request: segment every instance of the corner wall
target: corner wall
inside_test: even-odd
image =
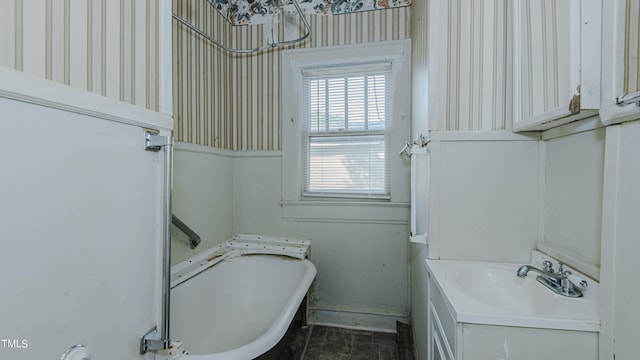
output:
[[[0,69],[0,106],[3,110],[3,130],[7,135],[0,144],[0,161],[2,165],[0,215],[3,226],[3,250],[0,254],[0,286],[3,296],[0,312],[0,333],[3,339],[19,341],[20,347],[0,346],[0,359],[58,359],[67,348],[76,344],[86,344],[94,358],[133,359],[153,359],[153,354],[139,355],[140,337],[160,321],[164,171],[163,152],[145,151],[145,128],[156,128],[164,135],[170,134],[171,119],[153,112],[11,70]]]

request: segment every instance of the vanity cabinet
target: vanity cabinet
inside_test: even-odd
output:
[[[513,4],[514,48],[514,131],[543,130],[597,114],[600,106],[600,75],[601,67],[599,54],[601,43],[601,0],[538,1],[516,0]]]
[[[430,276],[429,281],[429,294],[428,331],[429,343],[428,360],[484,360],[507,359],[530,360],[550,359],[577,360],[598,360],[598,332],[493,325],[458,322],[445,299],[445,295]]]

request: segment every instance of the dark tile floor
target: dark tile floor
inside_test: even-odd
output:
[[[399,342],[398,335],[394,333],[385,333],[315,325],[303,328],[296,323],[290,341],[288,358],[295,360],[413,360],[413,350],[398,349]],[[404,357],[407,352],[412,357]],[[403,354],[402,358],[398,355]]]

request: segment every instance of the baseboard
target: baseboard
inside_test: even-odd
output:
[[[309,308],[309,323],[315,325],[321,325],[363,330],[392,333],[396,333],[396,321],[404,322],[408,322],[408,318],[406,315],[396,314],[367,313],[358,311],[347,310],[325,309],[317,309]]]

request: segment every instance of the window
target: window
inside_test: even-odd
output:
[[[363,219],[405,218],[406,204],[409,200],[409,163],[397,154],[410,136],[410,51],[410,40],[401,40],[367,44],[287,50],[282,52],[281,93],[282,117],[282,205],[284,218],[307,219],[342,219],[341,221],[359,221]]]
[[[391,63],[379,63],[302,69],[302,105],[303,109],[302,152],[302,160],[303,196],[389,197],[390,193],[389,160],[389,135],[391,128],[391,96],[390,85]]]

